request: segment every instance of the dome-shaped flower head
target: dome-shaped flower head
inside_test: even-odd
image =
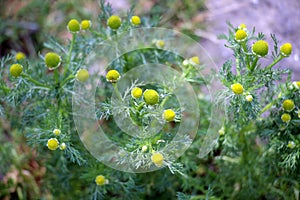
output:
[[[296,89],[300,89],[300,81],[295,81],[294,80],[293,85]]]
[[[242,94],[244,90],[243,86],[239,83],[236,83],[231,85],[231,90],[236,94]]]
[[[238,28],[239,29],[246,30],[247,28],[246,24],[243,23],[239,25]]]
[[[155,152],[151,157],[152,162],[158,167],[161,167],[163,163],[164,159],[163,155],[161,153]]]
[[[53,52],[50,52],[46,54],[44,60],[45,58],[45,63],[46,65],[50,70],[53,69],[57,68],[60,64],[61,62],[61,57],[57,54]]]
[[[155,40],[155,44],[157,48],[163,48],[165,46],[165,42],[162,40]]]
[[[288,43],[283,44],[280,48],[280,51],[281,55],[287,57],[291,55],[292,51],[292,44]]]
[[[194,56],[189,59],[189,63],[194,66],[201,64],[200,63],[199,57],[198,56]]]
[[[17,52],[15,56],[15,59],[18,61],[22,60],[26,58],[26,55],[22,52]]]
[[[59,145],[60,150],[65,150],[67,147],[65,143],[64,142]]]
[[[159,101],[159,95],[155,90],[151,89],[147,89],[143,94],[144,102],[145,100],[146,104],[150,105],[154,105],[158,103]]]
[[[120,17],[115,15],[113,15],[107,20],[107,24],[110,28],[115,30],[119,28],[120,27],[122,22]]]
[[[245,40],[247,37],[247,32],[245,30],[241,29],[240,29],[236,31],[235,36],[235,40],[239,42],[245,41]]]
[[[136,87],[132,89],[131,92],[131,96],[136,99],[140,98],[141,97],[143,92],[141,88],[137,87]]]
[[[139,16],[132,16],[130,21],[131,21],[132,24],[136,26],[140,25],[141,24],[141,20]]]
[[[286,100],[285,99],[282,105],[282,107],[285,111],[289,111],[288,112],[293,110],[295,107],[294,101],[289,99]]]
[[[251,95],[247,95],[246,97],[246,101],[251,102],[253,101],[253,96]]]
[[[174,120],[175,119],[175,115],[176,115],[174,111],[172,109],[169,109],[165,110],[163,114],[163,118],[168,122],[170,122]]]
[[[53,132],[53,134],[57,136],[61,134],[61,130],[59,129],[54,129]]]
[[[89,72],[85,69],[79,69],[76,74],[76,76],[75,76],[78,81],[83,82],[87,81],[87,80],[89,77]]]
[[[80,31],[80,24],[76,19],[72,19],[68,22],[67,29],[70,31],[68,32],[75,33],[76,33]]]
[[[109,70],[106,76],[107,81],[114,83],[117,82],[120,77],[120,75],[118,71],[116,70]]]
[[[13,64],[12,66],[11,64],[10,71],[11,76],[17,77],[20,76],[23,70],[23,66],[19,64]]]
[[[142,150],[141,148],[142,152],[146,152],[148,149],[149,148],[148,147],[146,145],[142,146]]]
[[[294,141],[289,141],[287,145],[287,147],[291,149],[295,148],[296,145]]]
[[[58,140],[55,138],[51,138],[47,141],[47,145],[48,149],[52,150],[56,150],[58,148],[59,144]]]
[[[260,57],[263,57],[267,55],[268,53],[268,44],[267,42],[263,40],[258,40],[260,41],[256,41],[252,46],[252,52],[256,55]]]
[[[86,30],[90,28],[92,24],[90,20],[82,20],[81,22],[81,26],[82,30]]]
[[[95,179],[95,183],[100,186],[102,186],[108,183],[108,180],[104,177],[106,176],[100,175],[98,175]]]
[[[286,123],[290,121],[291,119],[291,115],[287,113],[284,113],[281,117],[282,121]]]

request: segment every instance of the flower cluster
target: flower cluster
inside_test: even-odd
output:
[[[57,138],[52,138],[48,139],[47,143],[46,147],[47,146],[49,150],[55,151],[58,148],[60,148],[60,150],[65,150],[67,147],[66,143],[63,142],[60,144]],[[57,137],[59,137],[61,133],[61,130],[59,129],[54,129],[52,133]]]
[[[68,31],[72,33],[77,33],[81,31],[79,30],[87,30],[91,28],[92,24],[93,23],[89,20],[82,20],[80,24],[79,21],[75,19],[72,19],[68,22],[67,27]]]

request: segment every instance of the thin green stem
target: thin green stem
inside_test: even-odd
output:
[[[68,54],[66,62],[66,67],[64,72],[64,76],[66,75],[69,68],[70,63],[71,61],[71,57],[73,48],[76,38],[76,33],[72,33],[72,38]]]
[[[106,36],[105,36],[102,34],[92,29],[90,29],[91,32],[97,36],[100,37],[105,40],[107,39]]]
[[[57,107],[57,111],[58,115],[57,120],[57,126],[60,127],[61,127],[61,115],[62,117],[61,112],[61,90],[60,77],[58,69],[55,69],[54,72],[54,76],[56,84],[55,90],[56,90]]]
[[[257,63],[259,59],[259,58],[260,57],[256,56],[250,68],[251,71],[253,71],[257,65]]]
[[[70,80],[75,78],[75,76],[74,75],[70,75],[62,81],[60,85],[62,87]]]
[[[237,76],[240,76],[240,71],[239,60],[240,59],[236,58],[236,70]]]
[[[31,77],[29,77],[31,76],[25,73],[22,73],[21,76],[27,80],[33,83],[37,86],[44,87],[49,89],[49,87],[47,85],[43,84],[36,80],[35,80]]]
[[[270,69],[280,61],[284,58],[281,54],[278,58],[273,61],[273,63],[272,63],[266,67],[266,69]]]
[[[276,103],[276,98],[275,100],[266,105],[260,112],[259,115],[260,116],[267,111]],[[280,92],[277,97],[277,99],[281,98],[282,94],[281,92]]]
[[[170,96],[168,96],[164,98],[160,105],[161,108],[163,108],[163,107],[166,103]]]
[[[116,83],[112,83],[113,86],[116,94],[119,99],[122,100],[121,94],[120,94],[118,90],[117,85]]]
[[[247,54],[248,52],[247,45],[246,47],[246,42],[243,42],[242,45],[243,51],[245,52],[246,56],[246,66],[249,70],[250,68],[250,64],[249,55]]]
[[[193,66],[189,64],[189,65],[186,71],[183,72],[181,76],[182,79],[187,77],[187,76],[191,71],[193,68]]]

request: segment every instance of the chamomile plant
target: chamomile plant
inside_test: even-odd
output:
[[[45,42],[45,50],[39,53],[39,59],[28,58],[22,54],[9,55],[1,59],[1,101],[5,102],[5,114],[9,117],[9,110],[14,109],[20,112],[20,121],[15,118],[14,125],[24,134],[29,145],[37,151],[40,155],[44,155],[44,163],[47,173],[43,182],[43,186],[54,198],[86,198],[90,196],[95,199],[101,199],[105,196],[108,198],[117,195],[122,199],[134,199],[152,197],[153,193],[139,190],[137,185],[140,179],[144,180],[148,175],[140,175],[135,181],[135,174],[119,173],[115,170],[102,164],[89,153],[82,143],[77,132],[73,119],[78,113],[72,112],[72,96],[76,95],[72,89],[75,84],[87,85],[93,76],[93,69],[86,66],[95,46],[115,37],[121,36],[123,32],[136,28],[153,26],[157,25],[158,20],[135,15],[131,9],[126,16],[119,16],[113,13],[110,5],[100,0],[101,12],[97,20],[70,18],[65,26],[71,38],[66,45],[59,43],[56,39],[52,38]],[[204,85],[204,80],[199,76],[198,69],[202,68],[199,57],[184,58],[174,53],[163,50],[167,42],[161,35],[151,42],[151,48],[138,49],[120,56],[113,60],[103,74],[97,74],[98,78],[103,84],[96,93],[96,118],[106,132],[106,136],[130,153],[126,157],[121,153],[111,159],[121,164],[130,159],[132,169],[162,169],[162,171],[154,174],[156,181],[172,181],[174,177],[166,179],[159,174],[176,174],[182,177],[178,181],[184,180],[182,163],[177,159],[185,147],[193,142],[188,133],[182,136],[177,137],[176,144],[171,144],[181,123],[184,113],[189,119],[189,107],[180,105],[175,93],[174,82],[178,84],[184,81],[190,83],[197,93],[201,93],[200,87]],[[129,71],[137,66],[149,63],[164,63],[181,75],[167,76],[166,80],[159,83],[149,82],[136,78],[126,85],[119,84]],[[176,196],[176,189],[166,193],[159,192],[159,188],[164,187],[163,185],[151,186],[159,194]],[[137,131],[127,133],[123,118],[135,126]],[[120,122],[115,121],[116,115]],[[71,186],[72,194],[68,192]],[[194,112],[199,108],[193,107]],[[27,193],[24,188],[21,192]],[[180,189],[180,183],[176,188]]]
[[[235,27],[229,24],[229,34],[219,36],[228,42],[224,45],[233,51],[234,60],[230,60],[225,62],[219,73],[220,79],[225,87],[225,91],[222,91],[220,95],[221,102],[226,106],[227,116],[224,120],[224,125],[220,129],[220,139],[218,148],[221,152],[219,158],[219,167],[222,175],[219,176],[219,180],[228,179],[235,183],[238,191],[236,194],[232,189],[232,194],[223,197],[237,199],[246,198],[246,194],[249,194],[251,190],[256,190],[254,199],[259,199],[266,196],[282,196],[279,193],[275,194],[269,191],[275,189],[281,192],[285,186],[291,184],[292,188],[284,192],[285,197],[294,198],[294,191],[300,189],[296,183],[298,179],[293,174],[298,173],[300,168],[298,160],[299,152],[298,146],[299,142],[297,131],[299,124],[298,106],[299,104],[299,92],[297,82],[291,82],[292,71],[289,69],[283,69],[280,65],[280,61],[290,56],[292,52],[292,44],[279,42],[273,33],[268,38],[262,33],[255,34],[255,28],[249,29],[245,24]],[[267,178],[259,174],[276,174],[274,178]],[[241,168],[237,177],[233,178],[232,173],[236,171]],[[221,186],[220,190],[225,190],[230,193],[227,186]],[[248,181],[243,180],[239,178],[248,176]],[[279,176],[287,180],[279,180],[276,176]],[[260,187],[267,187],[268,189],[261,190]],[[225,162],[224,166],[221,162]]]

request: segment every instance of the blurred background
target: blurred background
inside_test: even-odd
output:
[[[107,0],[111,3],[115,13],[122,16],[133,6],[137,15],[144,16],[161,18],[160,26],[175,29],[183,32],[191,36],[203,45],[216,63],[218,67],[227,59],[231,56],[231,52],[224,47],[224,41],[218,40],[217,36],[222,33],[227,32],[227,21],[231,22],[235,27],[244,22],[250,30],[254,25],[257,32],[264,32],[270,40],[269,33],[275,33],[281,43],[289,42],[293,44],[293,55],[282,62],[283,67],[293,67],[295,74],[294,79],[300,74],[299,59],[299,48],[300,43],[298,39],[300,24],[300,1],[296,0],[277,1],[269,0],[224,0],[222,1],[214,0],[120,0],[116,1],[112,0]],[[39,52],[43,50],[43,43],[51,37],[58,37],[62,42],[66,42],[70,35],[66,29],[66,24],[71,18],[96,20],[100,11],[99,6],[99,1],[93,0],[79,1],[81,0],[62,0],[58,1],[52,0],[45,1],[39,0],[1,0],[0,13],[1,18],[0,29],[0,56],[19,51],[23,52],[30,57],[35,57]]]

